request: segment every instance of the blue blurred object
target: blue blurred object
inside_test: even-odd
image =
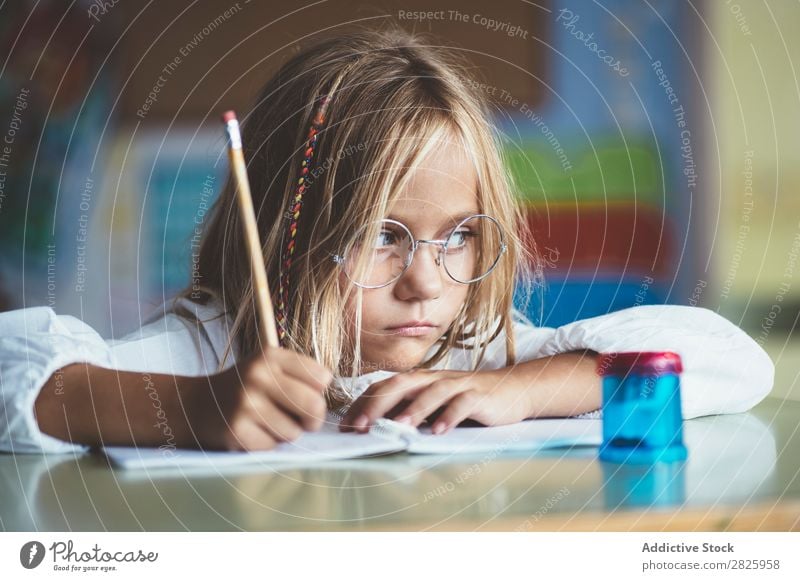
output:
[[[600,450],[600,460],[636,464],[685,460],[688,452],[683,444],[680,387],[681,359],[677,354],[669,352],[645,352],[641,353],[604,353],[598,360],[598,372],[602,377],[603,405],[603,443]]]
[[[224,165],[212,167],[205,156],[199,155],[190,157],[188,153],[184,152],[186,159],[179,163],[169,155],[161,155],[154,162],[148,195],[147,207],[149,218],[149,233],[153,241],[150,247],[148,285],[146,289],[148,296],[159,297],[164,300],[186,288],[191,282],[193,265],[197,262],[202,231],[224,178]]]
[[[545,288],[529,296],[522,287],[517,287],[514,299],[515,307],[524,313],[528,319],[540,326],[557,327],[582,319],[598,316],[638,305],[663,304],[665,294],[651,278],[622,278],[618,276],[612,279],[592,279],[588,277],[571,280],[553,280],[548,278]]]
[[[686,462],[676,462],[666,463],[660,462],[651,464],[630,464],[602,463],[604,503],[606,510],[613,511],[622,508],[631,508],[656,507],[665,508],[679,506],[685,502]]]

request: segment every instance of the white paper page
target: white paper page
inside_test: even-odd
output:
[[[405,440],[387,434],[382,430],[375,430],[367,434],[341,433],[338,428],[338,419],[329,416],[320,432],[305,433],[293,442],[281,443],[271,450],[254,452],[211,451],[187,449],[163,450],[156,448],[104,447],[103,451],[116,467],[129,469],[140,468],[220,468],[232,466],[284,465],[296,463],[301,464],[340,459],[354,458],[403,451],[407,445]]]
[[[602,420],[564,418],[566,419],[544,419],[530,420],[510,425],[491,427],[466,427],[456,428],[443,435],[432,435],[429,428],[422,428],[418,436],[408,436],[406,432],[403,437],[409,439],[408,452],[416,454],[445,454],[488,453],[499,454],[505,451],[532,451],[558,447],[578,445],[600,445],[602,441]]]

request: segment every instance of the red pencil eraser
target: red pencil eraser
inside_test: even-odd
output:
[[[228,112],[223,113],[222,118],[223,122],[226,123],[232,120],[236,120],[236,115],[234,111],[232,110],[226,111]]]

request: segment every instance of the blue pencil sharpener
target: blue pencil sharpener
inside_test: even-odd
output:
[[[631,352],[627,353],[606,353],[599,356],[597,372],[602,378],[603,412],[603,443],[600,449],[599,459],[612,462],[640,464],[686,460],[687,450],[683,443],[680,389],[680,376],[682,365],[679,355],[671,352]]]

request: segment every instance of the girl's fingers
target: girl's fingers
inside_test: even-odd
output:
[[[397,421],[407,423],[415,427],[422,423],[425,419],[439,408],[467,389],[469,385],[464,381],[457,381],[445,379],[431,384],[428,388],[424,390],[394,419]]]
[[[226,436],[224,446],[225,450],[240,451],[245,451],[268,450],[274,448],[277,443],[270,433],[261,427],[249,417],[246,414],[241,416],[232,421],[229,427],[229,432]]]
[[[273,351],[279,351],[280,355],[278,359],[281,369],[287,374],[315,388],[320,391],[324,390],[331,382],[333,378],[331,372],[322,365],[311,358],[285,349],[277,349],[273,348],[270,352],[265,353],[266,358],[271,356]]]
[[[287,442],[296,440],[303,432],[302,427],[298,424],[296,420],[290,417],[274,403],[265,397],[255,414],[254,420],[262,429],[266,431],[278,442]]]
[[[322,425],[325,419],[327,411],[326,403],[323,395],[303,382],[285,375],[278,386],[271,383],[265,394],[268,398],[283,410],[296,417],[303,429],[307,431],[317,431]]]
[[[382,417],[390,410],[398,405],[407,395],[404,391],[377,391],[371,394],[364,393],[354,402],[340,424],[341,431],[353,431],[366,432],[375,419]]]
[[[299,423],[308,431],[316,431],[321,427],[327,411],[324,396],[314,388],[305,383],[285,374],[274,375],[271,370],[265,366],[255,370],[250,379],[245,395],[250,396],[251,392],[261,395],[275,403],[286,412],[296,417]]]
[[[345,432],[354,430],[361,431],[367,425],[367,421],[355,423],[355,419],[362,420],[363,408],[370,399],[378,397],[381,392],[393,385],[400,385],[399,380],[401,376],[397,375],[392,377],[372,384],[357,398],[352,403],[343,417],[340,423],[340,430]]]
[[[371,385],[351,406],[341,422],[341,431],[355,431],[366,432],[375,419],[383,416],[399,404],[402,400],[413,396],[429,384],[434,379],[431,375],[417,372],[394,376]]]
[[[286,352],[286,359],[282,367],[285,373],[321,391],[330,385],[333,380],[333,374],[326,368],[309,357],[290,351]]]
[[[483,397],[477,392],[473,390],[468,390],[461,393],[452,399],[445,409],[433,423],[432,430],[433,434],[441,434],[451,429],[474,414],[479,408]]]

